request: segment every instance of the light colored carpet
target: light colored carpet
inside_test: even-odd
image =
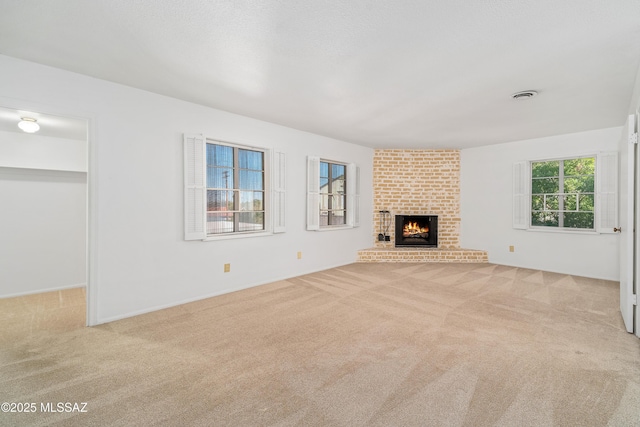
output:
[[[84,311],[72,306],[66,321],[59,294],[48,303],[52,311],[28,307],[26,297],[0,301],[0,402],[42,402],[87,402],[86,413],[0,413],[0,425],[75,426],[165,426],[640,426],[640,340],[624,331],[618,310],[618,283],[488,264],[424,264],[362,263],[336,268],[91,328],[83,328]]]

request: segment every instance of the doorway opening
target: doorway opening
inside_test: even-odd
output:
[[[5,261],[0,273],[0,298],[4,310],[38,323],[30,326],[59,329],[89,324],[88,319],[88,142],[89,120],[0,105],[0,193],[3,199],[3,208],[0,212],[0,228],[4,243],[0,249],[0,257]],[[36,132],[27,132],[18,126],[21,121],[38,124]]]

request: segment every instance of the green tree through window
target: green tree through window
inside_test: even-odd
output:
[[[531,225],[539,227],[551,227],[593,230],[595,221],[594,215],[595,197],[595,157],[584,157],[572,159],[531,162]]]

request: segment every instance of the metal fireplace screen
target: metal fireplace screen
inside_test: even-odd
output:
[[[438,217],[433,215],[395,215],[395,247],[412,247],[416,246],[429,247],[437,247],[438,221]]]

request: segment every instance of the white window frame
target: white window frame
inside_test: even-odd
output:
[[[317,156],[308,156],[307,161],[307,230],[314,231],[341,230],[340,229],[360,227],[360,168],[356,164],[324,159]],[[346,216],[344,225],[334,225],[320,226],[320,162],[324,162],[343,165],[346,167],[346,188],[345,190]]]
[[[513,166],[513,214],[512,225],[514,229],[522,229],[530,231],[591,234],[613,233],[618,221],[618,152],[599,152],[547,159],[540,159],[516,162]],[[531,206],[532,202],[531,185],[532,181],[531,170],[531,164],[535,162],[555,161],[576,159],[594,156],[596,160],[595,185],[594,222],[594,229],[580,229],[564,227],[531,226]]]
[[[285,219],[286,188],[285,171],[285,154],[261,147],[207,138],[201,134],[184,134],[183,138],[184,160],[184,239],[205,241],[264,236],[286,232]],[[206,170],[207,166],[206,149],[207,143],[229,146],[237,148],[264,152],[264,216],[265,230],[234,232],[219,234],[207,234],[207,201]]]

